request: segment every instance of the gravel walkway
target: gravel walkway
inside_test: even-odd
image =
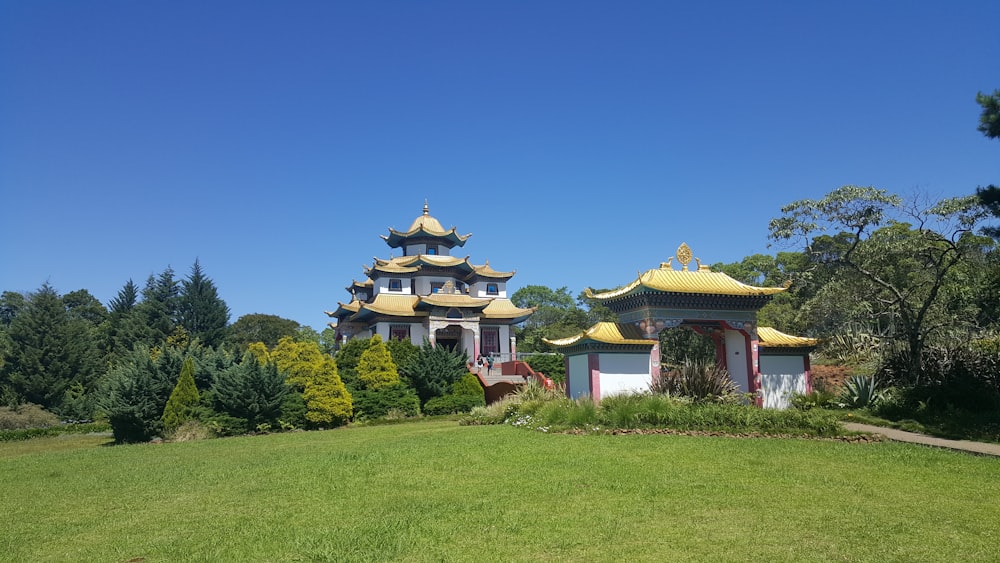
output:
[[[945,448],[955,450],[1000,457],[1000,444],[977,442],[962,440],[952,440],[934,437],[916,433],[870,425],[855,423],[844,423],[844,427],[848,430],[882,435],[891,440]]]

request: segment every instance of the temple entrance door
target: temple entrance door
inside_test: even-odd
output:
[[[436,345],[444,346],[450,349],[458,351],[462,351],[461,340],[461,327],[457,325],[450,325],[444,328],[438,329],[435,334]]]

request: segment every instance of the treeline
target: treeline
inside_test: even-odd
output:
[[[362,419],[457,412],[485,402],[479,382],[462,379],[468,374],[466,356],[444,348],[418,347],[406,342],[382,342],[379,337],[352,341],[334,356],[334,332],[331,328],[319,333],[292,320],[265,314],[244,315],[229,325],[230,311],[197,260],[186,278],[177,279],[171,267],[148,278],[142,290],[130,279],[106,307],[84,289],[61,295],[48,283],[28,294],[6,291],[0,297],[0,400],[7,420],[16,419],[19,405],[37,405],[66,421],[109,420],[117,442],[136,442],[188,432],[225,435],[296,428],[327,428]]]

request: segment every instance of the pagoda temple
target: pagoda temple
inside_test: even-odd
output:
[[[481,355],[491,355],[501,358],[512,358],[516,352],[516,343],[512,326],[527,319],[535,310],[516,307],[508,298],[507,284],[516,272],[494,270],[489,263],[473,264],[468,257],[453,256],[455,249],[464,247],[471,234],[459,235],[454,227],[446,231],[437,219],[430,215],[426,200],[421,214],[405,232],[389,228],[389,234],[381,236],[391,249],[401,249],[402,256],[385,259],[374,258],[373,264],[364,268],[365,281],[354,280],[346,289],[352,297],[348,303],[339,302],[337,309],[325,313],[336,321],[329,324],[336,329],[338,343],[342,344],[353,338],[367,338],[378,334],[385,340],[404,339],[420,346],[425,339],[433,345],[442,345],[465,351],[473,361]]]
[[[757,312],[777,294],[787,290],[790,284],[780,287],[756,287],[742,283],[721,272],[715,272],[695,258],[696,267],[691,268],[692,254],[687,244],[681,244],[675,256],[655,269],[640,273],[634,281],[614,290],[596,293],[588,289],[584,292],[619,316],[618,323],[600,323],[573,337],[544,341],[566,354],[566,392],[572,399],[586,394],[595,398],[623,392],[643,392],[661,373],[658,335],[663,328],[686,327],[710,338],[715,343],[717,363],[726,369],[742,392],[753,394],[760,406],[785,409],[792,394],[808,392],[811,386],[809,355],[818,342],[814,339],[792,336],[757,324]],[[673,266],[674,258],[679,262],[680,270]]]

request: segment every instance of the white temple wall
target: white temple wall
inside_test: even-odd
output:
[[[492,297],[493,298],[507,298],[506,286],[505,282],[492,282],[480,281],[470,286],[470,293],[473,297],[486,298]],[[487,284],[497,283],[498,289],[498,294],[487,294]]]
[[[588,357],[585,353],[568,357],[568,371],[566,375],[568,385],[567,390],[570,399],[576,399],[590,394],[589,384]]]
[[[421,347],[425,339],[429,339],[429,332],[427,328],[421,324],[410,324],[410,339],[413,344]]]
[[[805,356],[774,356],[761,354],[759,358],[759,365],[763,395],[763,406],[767,408],[784,409],[790,407],[790,399],[793,394],[806,392]]]
[[[728,329],[725,332],[725,343],[727,368],[732,379],[737,385],[741,393],[746,393],[750,392],[748,366],[746,337],[739,331]]]
[[[619,394],[633,394],[647,392],[650,386],[650,353],[624,354],[601,353],[599,357],[600,375],[600,398],[604,398]]]
[[[412,280],[409,278],[393,278],[383,277],[385,278],[380,278],[374,282],[374,294],[385,293],[395,295],[408,295],[412,294]],[[389,291],[389,285],[390,279],[401,279],[401,291]]]
[[[427,244],[413,244],[405,246],[405,256],[413,256],[426,254]],[[444,245],[435,245],[437,255],[446,256],[450,256],[450,249]]]

